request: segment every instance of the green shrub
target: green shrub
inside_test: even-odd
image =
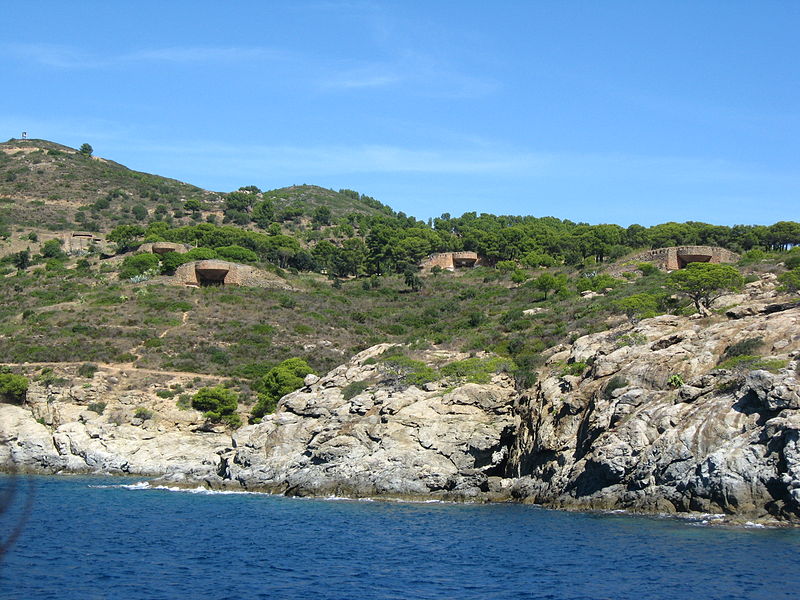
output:
[[[175,273],[176,269],[187,262],[190,262],[191,259],[187,257],[187,254],[171,251],[161,255],[161,262],[160,269],[163,274],[171,275]]]
[[[129,279],[136,276],[144,274],[146,272],[159,270],[159,259],[158,255],[150,253],[143,253],[126,257],[123,261],[120,267],[119,274],[120,279]]]
[[[224,260],[240,263],[257,262],[258,260],[258,255],[253,251],[237,245],[227,246],[219,247],[215,249],[218,257]]]
[[[297,302],[293,297],[284,295],[279,297],[278,300],[279,305],[283,308],[292,309],[297,306]]]
[[[495,266],[499,271],[506,273],[510,273],[516,270],[517,268],[516,262],[512,260],[503,260],[497,262]]]
[[[660,272],[656,266],[651,263],[647,262],[642,262],[637,264],[637,269],[641,272],[643,276],[648,276],[656,274]]]
[[[781,291],[794,292],[800,291],[800,267],[796,267],[791,270],[784,273],[778,276],[778,280],[781,284]]]
[[[426,383],[438,380],[439,376],[433,369],[429,367],[422,361],[416,360],[402,354],[390,354],[379,359],[383,365],[384,371],[390,379],[406,386],[414,385],[420,386]]]
[[[190,394],[181,394],[176,402],[176,406],[181,410],[188,410],[191,406],[191,402],[192,398]]]
[[[751,355],[738,355],[727,359],[719,364],[716,368],[737,371],[766,370],[775,373],[784,368],[788,365],[788,360],[780,359],[768,359]]]
[[[725,351],[723,355],[724,358],[728,358],[740,356],[754,355],[759,348],[763,345],[763,338],[759,337],[752,338],[749,338],[736,343],[728,347]]]
[[[241,417],[236,413],[232,413],[230,414],[226,414],[221,416],[221,422],[228,426],[229,428],[234,429],[240,428],[242,424]]]
[[[572,363],[563,363],[560,374],[562,376],[581,376],[589,365],[584,362],[577,361]]]
[[[203,417],[212,422],[218,422],[223,421],[226,423],[233,421],[232,417],[238,407],[238,397],[235,391],[219,386],[201,388],[197,391],[192,399],[191,405],[194,409],[204,412]]]
[[[139,407],[135,408],[134,414],[134,418],[145,420],[151,419],[154,415],[153,411],[144,407]]]
[[[613,288],[619,285],[622,282],[605,273],[594,275],[580,277],[576,284],[577,291],[580,292],[587,290],[591,290],[597,292],[603,291],[607,288]]]
[[[174,397],[177,393],[172,390],[164,389],[160,389],[155,392],[158,397],[166,399]]]
[[[51,367],[45,367],[40,372],[36,379],[40,383],[44,386],[60,386],[67,382],[65,378],[57,376]]]
[[[669,386],[674,388],[678,388],[686,384],[683,378],[680,374],[674,374],[669,377],[667,382]]]
[[[90,363],[84,363],[78,368],[77,373],[80,377],[90,379],[94,376],[98,369],[97,365]]]
[[[11,373],[0,373],[0,396],[4,401],[16,403],[24,401],[29,384],[28,379],[24,376]]]
[[[90,411],[97,413],[98,415],[102,415],[108,403],[102,402],[96,402],[94,403],[90,403],[87,408]]]
[[[643,345],[647,343],[647,336],[641,333],[636,332],[627,334],[622,335],[616,339],[616,346],[618,347]]]
[[[62,249],[62,241],[59,239],[51,239],[44,243],[40,251],[42,256],[46,258],[64,258],[66,255]]]
[[[260,418],[266,414],[274,411],[278,401],[285,395],[303,386],[305,376],[314,372],[304,359],[296,358],[290,358],[269,370],[265,376],[254,386],[259,393],[259,399],[254,406],[252,412],[252,418]]]
[[[395,336],[404,335],[408,330],[402,325],[395,323],[391,323],[387,324],[383,324],[379,326],[379,329],[390,335],[397,335]]]
[[[640,293],[631,295],[616,302],[617,307],[630,317],[640,318],[640,319],[653,317],[663,313],[660,307],[660,297],[649,293]]]
[[[748,251],[743,254],[739,262],[739,264],[743,266],[752,264],[764,260],[767,256],[766,252],[760,249],[756,248]]]
[[[342,389],[342,393],[345,400],[349,400],[354,397],[366,390],[369,386],[366,381],[357,381],[349,384]]]
[[[800,267],[800,252],[794,251],[784,262],[784,264],[787,269],[792,270]]]
[[[513,372],[516,366],[512,360],[499,357],[491,357],[487,358],[470,358],[463,360],[450,363],[444,366],[440,369],[440,373],[446,377],[472,383],[488,383],[493,375],[502,372]]]
[[[522,270],[518,269],[512,273],[511,277],[511,281],[515,283],[520,284],[524,283],[528,278],[528,273]]]
[[[188,262],[202,260],[210,260],[218,258],[217,252],[213,248],[199,247],[190,250],[183,255],[185,262]]]

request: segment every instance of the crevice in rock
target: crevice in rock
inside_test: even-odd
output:
[[[608,465],[589,460],[587,461],[583,470],[570,487],[577,497],[589,496],[600,490],[620,482],[619,477],[615,476]]]
[[[683,341],[685,336],[679,334],[675,334],[657,341],[650,345],[650,350],[654,351],[661,350],[674,345]]]

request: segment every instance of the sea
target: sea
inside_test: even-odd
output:
[[[8,546],[0,558],[0,599],[90,599],[301,599],[305,600],[384,599],[568,599],[572,600],[625,599],[775,599],[800,597],[800,530],[721,526],[715,514],[686,519],[607,513],[571,513],[518,504],[478,504],[294,498],[254,493],[226,493],[151,487],[139,478],[66,476],[0,477],[0,543]]]

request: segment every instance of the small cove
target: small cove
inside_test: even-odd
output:
[[[31,489],[32,512],[19,539],[0,562],[0,598],[133,598],[314,598],[327,599],[476,598],[584,599],[665,598],[793,598],[800,583],[800,529],[715,528],[684,520],[614,514],[569,513],[521,505],[380,502],[294,498],[244,493],[200,493],[144,488],[139,478],[69,477],[20,477],[12,507],[0,517],[0,533],[4,540]],[[0,492],[9,489],[12,478],[1,476]]]

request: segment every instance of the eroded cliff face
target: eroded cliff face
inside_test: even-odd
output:
[[[249,488],[274,490],[294,494],[338,494],[352,496],[431,497],[463,500],[488,497],[502,492],[501,477],[513,439],[513,401],[516,394],[512,380],[506,375],[496,375],[489,384],[466,384],[450,387],[446,382],[399,388],[387,383],[382,367],[368,361],[387,349],[389,345],[379,345],[357,355],[351,362],[332,371],[322,378],[309,377],[307,386],[283,398],[278,411],[260,424],[243,428],[234,435],[235,449],[231,455],[225,477]],[[348,400],[341,391],[353,382],[368,382],[365,390]]]
[[[218,463],[217,451],[230,444],[230,436],[220,427],[208,426],[197,411],[178,409],[175,400],[158,397],[153,390],[129,390],[120,384],[116,376],[98,372],[89,382],[76,385],[31,383],[24,406],[0,403],[0,468],[33,473],[82,473],[137,474],[153,476],[176,472],[189,475],[203,476]],[[145,410],[150,416],[144,419],[136,416]]]
[[[388,345],[373,346],[321,378],[309,376],[304,387],[281,399],[276,413],[232,433],[204,422],[198,411],[176,409],[175,400],[158,398],[153,391],[120,389],[107,374],[97,373],[91,383],[60,388],[33,385],[24,406],[0,404],[0,465],[31,471],[124,473],[159,476],[164,483],[256,490],[302,495],[376,496],[465,500],[518,500],[576,509],[626,509],[653,512],[722,512],[750,519],[800,520],[800,306],[795,302],[746,300],[727,315],[701,319],[662,316],[580,338],[571,345],[552,349],[535,388],[519,393],[508,375],[500,373],[482,385],[443,380],[420,387],[399,384],[378,358]],[[734,343],[756,339],[766,368],[719,369],[720,360]],[[466,357],[452,353],[431,351],[420,357],[434,365]],[[100,399],[108,404],[102,415],[86,409]],[[147,420],[135,417],[137,406],[153,412]]]
[[[514,495],[524,500],[562,507],[602,509],[629,509],[653,512],[695,511],[797,519],[800,515],[800,379],[797,372],[800,341],[800,308],[791,303],[782,305],[759,305],[751,310],[738,310],[734,318],[712,320],[665,316],[645,320],[634,327],[625,327],[584,337],[550,357],[538,386],[516,399],[515,414],[520,418],[507,475],[515,478]],[[724,352],[735,343],[760,337],[762,352],[770,357],[770,370],[716,369]],[[587,363],[580,376],[563,375],[570,363]]]

